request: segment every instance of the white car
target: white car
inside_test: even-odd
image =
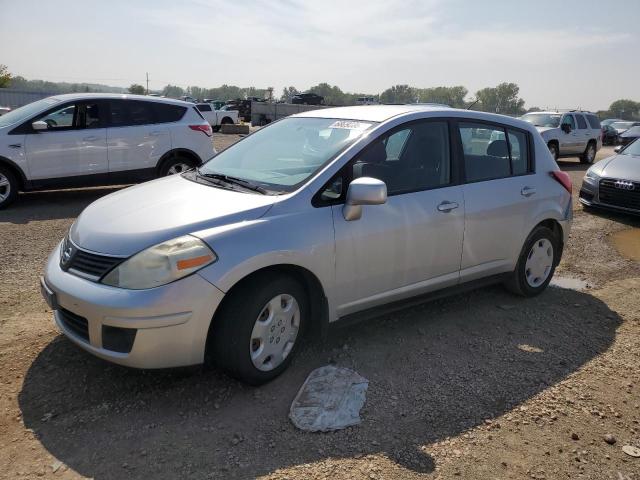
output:
[[[234,124],[238,122],[238,110],[216,110],[212,104],[208,103],[198,103],[196,106],[201,113],[213,128],[213,131],[219,131],[221,124]]]
[[[133,95],[107,94],[69,94],[45,98],[14,110],[0,117],[0,208],[5,207],[16,199],[18,191],[132,183],[180,172],[199,165],[214,155],[211,127],[194,105],[181,101]]]
[[[0,106],[0,116],[1,116],[5,114],[10,112],[12,108]]]
[[[582,111],[559,112],[555,111],[535,112],[524,114],[521,119],[534,125],[545,141],[552,155],[556,161],[562,157],[578,157],[581,163],[590,164],[594,162],[597,152],[602,146],[602,133],[600,121],[596,115],[590,112]]]

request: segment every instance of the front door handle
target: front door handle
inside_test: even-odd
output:
[[[522,188],[520,193],[521,193],[522,196],[528,197],[535,194],[536,192],[536,188],[526,186]]]
[[[86,141],[92,142],[97,140],[100,138],[97,136],[86,136],[88,137],[84,137],[83,140]]]
[[[449,212],[459,207],[459,204],[455,202],[443,201],[437,207],[438,211],[443,212]]]

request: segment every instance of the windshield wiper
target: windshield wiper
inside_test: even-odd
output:
[[[217,180],[225,182],[225,183],[238,185],[246,189],[260,193],[264,195],[269,194],[269,191],[264,188],[254,184],[248,181],[235,177],[222,174],[214,173],[203,173],[198,170],[198,174],[203,177]]]

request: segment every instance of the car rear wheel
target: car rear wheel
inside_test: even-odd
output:
[[[184,172],[195,167],[195,165],[193,161],[187,158],[177,156],[165,161],[160,170],[159,175],[161,177],[183,173]]]
[[[596,147],[593,141],[591,141],[587,146],[585,151],[583,154],[580,159],[581,163],[586,164],[591,164],[594,162],[596,155]]]
[[[518,295],[530,297],[540,294],[547,287],[553,276],[556,267],[560,259],[560,241],[554,231],[544,226],[538,226],[531,233],[525,242],[514,271],[511,276],[505,283],[505,287],[510,291]]]
[[[556,163],[559,157],[559,152],[557,144],[554,142],[550,142],[548,145],[549,150],[555,162],[556,160]]]
[[[18,188],[18,183],[14,174],[7,168],[0,166],[0,209],[4,208],[11,204],[17,198]]]
[[[275,273],[264,273],[249,279],[232,292],[214,318],[208,341],[207,352],[208,359],[231,375],[249,384],[259,385],[269,381],[281,374],[289,365],[301,342],[308,317],[309,308],[305,289],[291,277]]]

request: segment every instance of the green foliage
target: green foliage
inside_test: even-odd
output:
[[[416,89],[405,84],[403,85],[395,85],[384,91],[380,95],[380,103],[415,103],[418,99]]]
[[[144,95],[145,93],[145,87],[139,84],[132,84],[128,89],[129,93],[133,94]]]
[[[290,103],[292,98],[299,93],[298,89],[293,86],[288,86],[290,87],[284,87],[281,95],[280,100],[286,102],[286,103]]]
[[[466,104],[464,99],[469,91],[463,86],[455,86],[451,87],[441,86],[440,87],[436,87],[420,89],[416,88],[415,90],[418,102],[423,103],[435,103],[444,104],[456,108],[465,108]]]
[[[504,114],[520,115],[525,111],[524,107],[525,101],[518,97],[519,92],[519,88],[517,84],[504,82],[495,87],[488,87],[476,92],[476,97],[479,101],[476,108],[483,111]]]
[[[11,83],[12,77],[11,73],[9,73],[8,68],[6,65],[0,64],[0,88],[5,88],[9,87]]]
[[[634,120],[640,118],[640,102],[636,102],[632,100],[626,99],[620,99],[615,101],[610,105],[609,110],[611,117],[620,118],[626,120]]]
[[[82,92],[120,93],[126,92],[126,89],[121,87],[114,87],[100,84],[86,83],[53,82],[40,80],[28,80],[21,76],[16,76],[11,78],[11,87],[18,90],[46,92],[52,94],[58,94]]]

